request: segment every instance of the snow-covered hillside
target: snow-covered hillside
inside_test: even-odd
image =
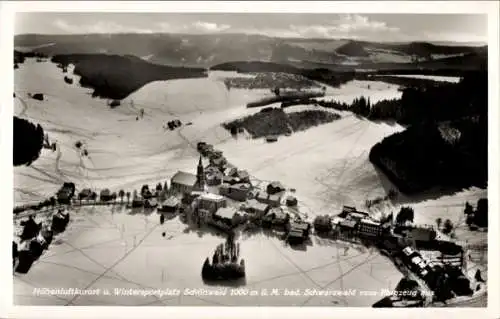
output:
[[[384,195],[392,186],[367,159],[372,145],[391,134],[403,130],[401,126],[369,122],[344,111],[340,120],[291,135],[270,144],[262,140],[234,139],[220,126],[222,122],[259,111],[245,108],[246,103],[269,93],[265,90],[227,90],[219,79],[224,73],[211,73],[208,78],[152,82],[122,101],[121,106],[111,110],[104,100],[90,98],[90,90],[78,86],[78,77],[74,76],[74,85],[65,84],[63,72],[50,62],[38,63],[29,58],[15,73],[15,113],[43,126],[51,142],[56,140],[60,149],[60,161],[57,151],[43,150],[40,158],[31,165],[14,168],[15,204],[35,202],[54,194],[64,181],[73,181],[80,187],[133,191],[146,183],[150,185],[167,180],[178,170],[195,172],[198,155],[193,147],[199,141],[208,141],[223,151],[228,160],[256,178],[266,181],[279,180],[289,188],[295,188],[301,209],[311,216],[327,213],[338,213],[341,205],[355,205],[362,208],[366,200]],[[200,288],[204,286],[200,279],[201,264],[221,239],[209,234],[183,231],[186,226],[174,219],[159,227],[156,214],[145,216],[107,208],[83,209],[76,212],[68,230],[33,267],[28,274],[14,278],[14,301],[19,304],[140,305],[331,305],[370,306],[382,296],[320,297],[282,297],[268,298],[242,297],[184,297],[179,298],[109,297],[37,297],[32,294],[33,287],[126,288]],[[277,239],[260,235],[242,240],[242,254],[247,266],[247,286],[258,289],[295,288],[379,290],[383,288],[394,288],[401,276],[388,259],[368,250],[344,249],[348,244],[316,238],[307,251],[292,250]],[[403,199],[402,203],[379,208],[388,212],[407,202],[415,201],[416,222],[433,224],[437,216],[460,223],[465,199],[474,202],[487,195],[485,190],[472,189],[450,196],[433,199]],[[398,96],[397,87],[381,83],[355,81],[339,89],[327,88],[327,98],[349,100],[362,94],[372,100]],[[173,131],[164,130],[164,123],[174,119],[193,123]],[[82,141],[88,149],[89,157],[81,157],[75,146],[76,141]],[[31,100],[27,93],[43,93],[47,98],[43,101]],[[144,118],[137,119],[140,109],[144,109]]]

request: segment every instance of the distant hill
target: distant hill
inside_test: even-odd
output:
[[[67,54],[65,55],[56,55],[51,58],[52,62],[65,66],[71,64],[75,65],[74,73],[81,76],[80,81],[80,86],[94,88],[93,97],[101,97],[115,99],[123,99],[133,92],[150,82],[154,81],[186,78],[207,77],[206,69],[198,68],[173,67],[155,64],[147,62],[137,57],[130,55],[121,56],[117,55],[97,54]]]
[[[90,54],[101,53],[123,55],[131,55],[143,58],[152,63],[176,66],[207,67],[231,61],[256,61],[292,64],[299,67],[303,66],[324,65],[328,68],[349,69],[369,67],[386,67],[391,64],[410,64],[416,60],[420,62],[429,61],[435,62],[443,59],[476,54],[486,60],[487,46],[444,45],[421,42],[399,43],[383,43],[337,39],[308,39],[276,38],[259,35],[229,34],[190,35],[186,34],[158,34],[92,34],[70,35],[41,35],[31,34],[15,36],[14,43],[16,48],[25,50],[30,47],[35,51],[52,56],[59,54]]]

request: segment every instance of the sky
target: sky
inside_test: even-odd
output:
[[[42,34],[124,33],[185,33],[196,34],[219,33],[236,33],[257,34],[280,37],[321,38],[344,38],[375,41],[424,41],[487,42],[487,15],[475,14],[350,14],[254,13],[112,13],[30,12],[28,13],[16,13],[14,30],[15,34],[37,33]]]

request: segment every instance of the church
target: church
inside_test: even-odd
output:
[[[197,168],[197,174],[195,175],[187,172],[179,171],[171,178],[170,186],[170,191],[172,195],[190,193],[194,191],[205,191],[206,186],[205,179],[204,167],[203,166],[202,158],[200,155],[199,162]]]

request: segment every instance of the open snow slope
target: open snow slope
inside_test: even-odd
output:
[[[64,74],[52,62],[37,63],[29,58],[15,73],[15,113],[43,126],[51,141],[57,141],[61,151],[60,162],[56,161],[58,152],[43,150],[40,158],[29,167],[14,167],[15,203],[33,202],[54,194],[64,181],[74,181],[79,187],[108,188],[114,191],[139,189],[144,183],[152,184],[169,179],[177,170],[195,171],[198,153],[192,148],[201,140],[214,144],[231,162],[262,181],[280,180],[289,188],[295,188],[301,209],[310,216],[325,213],[337,213],[341,205],[355,205],[361,208],[366,200],[386,194],[391,185],[368,161],[368,153],[371,146],[386,136],[403,129],[399,125],[375,124],[342,111],[340,120],[285,137],[272,144],[244,138],[234,139],[220,126],[222,122],[257,112],[244,106],[247,102],[270,93],[266,90],[226,90],[219,78],[231,75],[214,71],[208,78],[154,82],[145,86],[124,100],[121,106],[111,110],[104,100],[90,98],[90,91],[75,84],[69,85],[63,81]],[[359,290],[376,290],[394,288],[401,275],[388,260],[374,252],[362,251],[354,246],[346,252],[344,248],[348,244],[316,238],[306,251],[290,249],[277,239],[259,235],[242,239],[242,257],[246,260],[248,288],[358,289],[358,294],[346,297],[207,297],[155,298],[112,296],[34,296],[33,287],[74,288],[204,288],[200,274],[202,262],[222,239],[213,235],[189,231],[176,218],[159,227],[156,214],[147,215],[106,208],[83,208],[74,214],[68,230],[58,239],[26,275],[16,275],[13,284],[16,304],[133,305],[330,305],[369,306],[381,298],[380,294],[360,297]],[[465,200],[475,201],[486,194],[485,190],[471,189],[451,196],[434,199],[402,199],[403,203],[414,201],[417,223],[432,223],[438,217],[460,223]],[[360,93],[370,98],[391,97],[398,92],[393,86],[374,82],[360,83],[355,81],[339,89],[327,88],[327,98],[351,99]],[[162,124],[173,119],[194,123],[174,131],[165,131]],[[81,158],[74,145],[78,141],[84,142],[89,152],[89,158]],[[46,101],[30,100],[27,93],[46,94]],[[383,211],[398,210],[398,203],[378,208]],[[135,120],[141,108],[145,111],[144,119]]]

